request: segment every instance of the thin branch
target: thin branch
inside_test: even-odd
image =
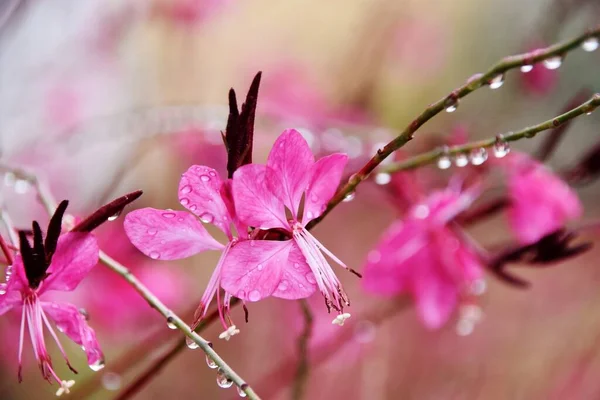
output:
[[[493,138],[477,141],[462,145],[435,149],[410,158],[400,162],[389,164],[377,171],[384,173],[391,173],[413,169],[436,162],[440,156],[453,156],[459,154],[468,154],[471,150],[493,147],[498,141],[500,137],[502,142],[510,142],[533,137],[537,133],[555,128],[577,117],[591,112],[600,105],[600,94],[595,94],[592,98],[579,106],[563,114],[546,121],[539,124],[528,127],[515,132],[506,133]]]
[[[575,38],[549,47],[518,55],[505,57],[483,74],[477,74],[468,79],[466,83],[455,89],[448,95],[431,104],[406,127],[398,136],[378,151],[358,172],[351,176],[347,183],[342,187],[330,201],[324,213],[309,223],[306,227],[310,228],[318,223],[350,194],[354,192],[356,188],[362,181],[366,180],[374,169],[378,166],[391,154],[413,139],[415,132],[428,121],[448,107],[457,106],[459,100],[476,90],[489,84],[493,79],[503,75],[508,71],[526,65],[532,65],[554,57],[564,57],[566,53],[576,49],[589,38],[600,36],[600,26]]]
[[[233,383],[246,393],[249,399],[259,400],[260,398],[248,384],[226,363],[212,347],[212,343],[203,338],[195,332],[177,315],[164,304],[126,267],[102,251],[99,251],[99,258],[100,262],[125,279],[138,293],[143,298],[166,319],[169,325],[179,330],[201,348],[207,356],[211,358],[214,362]],[[36,189],[39,198],[49,215],[52,215],[56,209],[57,205],[56,201],[51,193],[43,183],[33,174],[25,170],[10,168],[4,165],[0,164],[0,168],[12,172],[17,178],[26,180],[32,184]]]
[[[309,374],[309,344],[313,328],[313,316],[309,305],[305,298],[299,301],[304,321],[304,328],[297,340],[298,358],[298,364],[296,370],[292,392],[292,399],[297,400],[301,400],[303,397],[305,392]]]

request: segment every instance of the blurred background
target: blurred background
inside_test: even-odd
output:
[[[225,153],[220,135],[227,118],[227,91],[233,86],[242,99],[256,71],[263,71],[257,114],[254,159],[263,162],[275,138],[285,128],[299,129],[319,156],[340,150],[350,155],[349,174],[427,106],[506,55],[532,50],[578,34],[600,22],[600,4],[593,0],[481,0],[287,0],[283,2],[259,0],[0,0],[0,160],[5,164],[29,168],[48,181],[57,199],[70,199],[70,212],[80,216],[129,191],[142,188],[145,194],[133,207],[179,208],[177,190],[180,174],[195,163],[225,171]],[[469,336],[458,335],[454,320],[438,331],[427,331],[405,299],[383,299],[363,292],[357,277],[337,271],[352,299],[352,317],[342,329],[332,324],[319,295],[309,300],[316,321],[308,348],[310,363],[305,399],[599,399],[600,335],[598,250],[594,250],[552,269],[519,272],[534,283],[530,290],[516,290],[490,277],[486,294],[480,299],[485,318]],[[68,299],[87,310],[106,354],[106,368],[96,374],[85,367],[84,355],[73,343],[63,340],[73,364],[80,370],[71,398],[112,400],[181,338],[121,278],[100,265]],[[455,113],[443,113],[422,128],[403,154],[418,153],[463,134],[472,139],[491,137],[552,118],[582,89],[600,91],[600,53],[578,51],[569,54],[559,69],[551,71],[538,66],[528,74],[510,71],[501,90],[483,88],[462,101]],[[270,298],[250,305],[250,323],[238,325],[242,333],[228,342],[216,339],[222,330],[218,323],[202,333],[230,365],[266,399],[290,399],[298,357],[296,342],[304,326],[299,303]],[[179,262],[156,262],[144,256],[128,243],[120,218],[97,231],[103,249],[128,266],[165,303],[190,321],[219,254],[204,254]],[[399,212],[388,187],[368,182],[361,186],[354,200],[341,205],[315,229],[315,236],[347,264],[360,271],[370,250]],[[184,348],[135,395],[133,399],[237,399],[236,388],[219,389],[201,351]],[[18,314],[0,318],[0,399],[40,399],[52,397],[55,390],[42,381],[30,347],[25,346],[25,382],[17,384]],[[18,226],[28,226],[33,218],[47,219],[30,185],[6,173],[0,183],[2,206]],[[598,113],[576,119],[549,165],[557,169],[573,164],[600,138]],[[500,215],[469,229],[483,246],[494,246],[512,238]],[[599,217],[599,186],[593,183],[579,190],[587,221]],[[544,135],[514,144],[514,148],[533,153]],[[70,375],[56,348],[50,345],[58,374]],[[243,321],[243,311],[234,309],[235,320]]]

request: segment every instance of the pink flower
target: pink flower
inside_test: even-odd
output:
[[[461,298],[468,294],[468,290],[482,284],[483,267],[476,254],[462,238],[457,227],[449,224],[457,215],[469,207],[476,196],[471,192],[461,193],[448,189],[432,193],[424,202],[414,205],[408,212],[404,221],[397,221],[391,225],[376,248],[369,253],[364,272],[363,286],[367,291],[388,296],[393,296],[405,292],[411,292],[416,302],[419,315],[426,326],[433,329],[438,328],[445,323]]]
[[[185,258],[207,250],[221,250],[222,255],[211,277],[196,314],[196,324],[205,314],[216,293],[219,312],[224,330],[237,333],[235,326],[231,330],[229,312],[231,294],[226,292],[222,302],[219,289],[222,276],[223,263],[231,248],[239,240],[234,238],[231,228],[233,222],[238,233],[247,231],[247,227],[238,221],[229,194],[229,181],[222,181],[214,169],[196,165],[189,168],[182,176],[178,189],[180,203],[191,212],[145,208],[133,211],[126,216],[124,224],[125,231],[131,242],[142,252],[153,259],[174,260]],[[225,245],[221,244],[208,233],[200,221],[214,225],[226,234],[229,242]]]
[[[316,161],[306,141],[299,132],[291,129],[283,132],[273,146],[266,165],[251,164],[240,167],[233,176],[232,191],[238,218],[247,225],[256,228],[253,235],[261,230],[276,230],[292,240],[281,241],[263,240],[251,240],[238,243],[233,247],[223,268],[222,285],[225,290],[244,300],[254,302],[270,296],[288,299],[298,299],[310,296],[317,287],[324,296],[327,307],[336,309],[341,315],[336,320],[342,323],[347,314],[343,314],[343,305],[350,305],[340,282],[325,259],[324,254],[346,269],[346,265],[325,248],[305,227],[307,223],[321,215],[338,187],[347,159],[345,154],[336,153]]]
[[[562,180],[542,164],[523,153],[513,152],[512,154],[499,162],[508,176],[508,186],[510,201],[508,215],[511,226],[521,243],[526,244],[532,243],[562,227],[569,220],[579,218],[583,211],[581,203],[576,193]]]
[[[521,80],[523,88],[527,93],[534,95],[545,95],[551,92],[555,88],[558,81],[558,71],[548,68],[542,63],[538,63],[531,66],[531,69],[522,69],[522,71],[528,71],[521,74]],[[535,54],[537,49],[540,49],[544,47],[543,45],[539,46],[531,46],[534,48],[533,53]]]
[[[104,364],[103,356],[93,330],[88,325],[86,319],[73,304],[49,302],[39,299],[48,291],[72,291],[97,263],[99,250],[96,240],[92,234],[83,232],[69,232],[61,235],[62,218],[68,203],[63,200],[50,222],[45,240],[38,222],[33,221],[33,246],[29,241],[25,232],[19,232],[20,252],[7,272],[7,282],[1,285],[0,306],[0,316],[12,309],[20,307],[22,311],[19,346],[19,381],[22,381],[22,353],[26,326],[32,342],[35,355],[44,378],[50,382],[54,379],[60,386],[57,395],[68,392],[74,381],[65,381],[59,378],[53,368],[51,358],[47,351],[44,336],[44,325],[57,344],[70,369],[76,372],[69,362],[66,354],[50,322],[52,319],[58,330],[64,333],[72,340],[83,348],[87,356],[90,367],[95,370],[101,369]]]

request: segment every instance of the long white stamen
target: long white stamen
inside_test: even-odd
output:
[[[45,324],[52,336],[58,346],[58,347],[66,362],[70,369],[72,369],[66,353],[49,321],[42,308],[39,305],[41,315]]]
[[[22,378],[21,374],[22,366],[22,357],[24,338],[25,323],[26,315],[26,305],[22,305],[22,314],[20,330],[19,348],[18,359],[18,368],[19,368],[18,372],[19,382]]]

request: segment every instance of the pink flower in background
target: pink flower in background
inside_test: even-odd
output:
[[[325,298],[327,307],[336,309],[341,315],[333,321],[342,324],[349,314],[343,314],[343,306],[349,302],[341,284],[325,258],[323,252],[344,268],[349,268],[330,252],[305,229],[306,224],[321,215],[338,187],[347,159],[345,154],[338,153],[322,158],[317,163],[306,141],[299,132],[291,129],[283,132],[273,146],[266,165],[251,164],[240,167],[234,174],[232,187],[236,210],[240,221],[259,230],[272,229],[282,231],[293,240],[282,241],[250,240],[234,245],[224,266],[222,284],[226,290],[241,299],[254,302],[269,296],[291,299],[305,298],[311,295],[317,286]]]
[[[225,0],[168,0],[164,1],[159,1],[156,6],[155,12],[159,15],[172,21],[184,25],[188,25],[192,26],[203,21],[210,16],[217,10],[229,2]]]
[[[416,301],[418,313],[426,326],[433,329],[441,327],[449,318],[464,291],[480,282],[483,276],[483,267],[474,250],[463,240],[457,227],[450,225],[451,220],[471,205],[475,198],[473,191],[461,193],[448,189],[432,193],[424,202],[414,205],[408,212],[404,220],[393,223],[384,235],[377,247],[369,253],[364,272],[363,286],[367,291],[381,295],[394,296],[404,292],[411,292]]]
[[[551,92],[555,88],[558,81],[558,71],[554,69],[548,68],[542,63],[538,63],[521,69],[522,72],[520,78],[524,90],[528,93],[534,95],[545,95]],[[533,46],[530,48],[537,49],[545,47],[543,46]]]
[[[33,221],[33,247],[30,243],[25,232],[19,232],[20,251],[7,275],[7,281],[2,287],[0,298],[0,316],[8,311],[20,307],[22,311],[19,346],[19,380],[22,381],[22,353],[26,326],[31,339],[35,355],[44,378],[50,382],[54,379],[60,386],[56,395],[67,393],[74,382],[61,380],[54,370],[47,350],[43,331],[45,326],[57,344],[70,369],[76,372],[69,362],[65,351],[49,321],[53,320],[58,329],[83,348],[86,353],[90,367],[97,371],[104,366],[103,355],[93,330],[88,325],[85,317],[73,304],[42,301],[40,297],[50,291],[73,291],[97,263],[99,250],[96,240],[92,234],[80,232],[70,232],[61,235],[62,218],[68,202],[64,201],[50,221],[46,238],[44,240],[39,224]]]
[[[145,208],[133,211],[126,216],[124,224],[126,233],[132,243],[142,252],[153,259],[172,260],[186,258],[207,250],[221,250],[222,255],[211,277],[196,314],[196,324],[206,313],[209,306],[216,293],[221,321],[228,335],[222,336],[228,339],[231,335],[239,332],[231,322],[229,310],[231,294],[226,292],[222,302],[219,289],[224,261],[233,245],[238,241],[232,235],[231,224],[235,225],[237,232],[246,232],[247,228],[237,220],[229,193],[228,182],[222,180],[214,169],[196,165],[189,168],[182,176],[178,189],[180,203],[191,212]],[[208,233],[200,221],[214,225],[226,234],[229,242],[225,245],[221,244]]]
[[[567,221],[581,217],[583,210],[582,205],[575,191],[566,183],[542,164],[523,153],[514,152],[509,156],[497,163],[503,167],[508,177],[508,188],[510,200],[508,215],[511,226],[520,242],[524,244],[532,243],[562,227]]]

